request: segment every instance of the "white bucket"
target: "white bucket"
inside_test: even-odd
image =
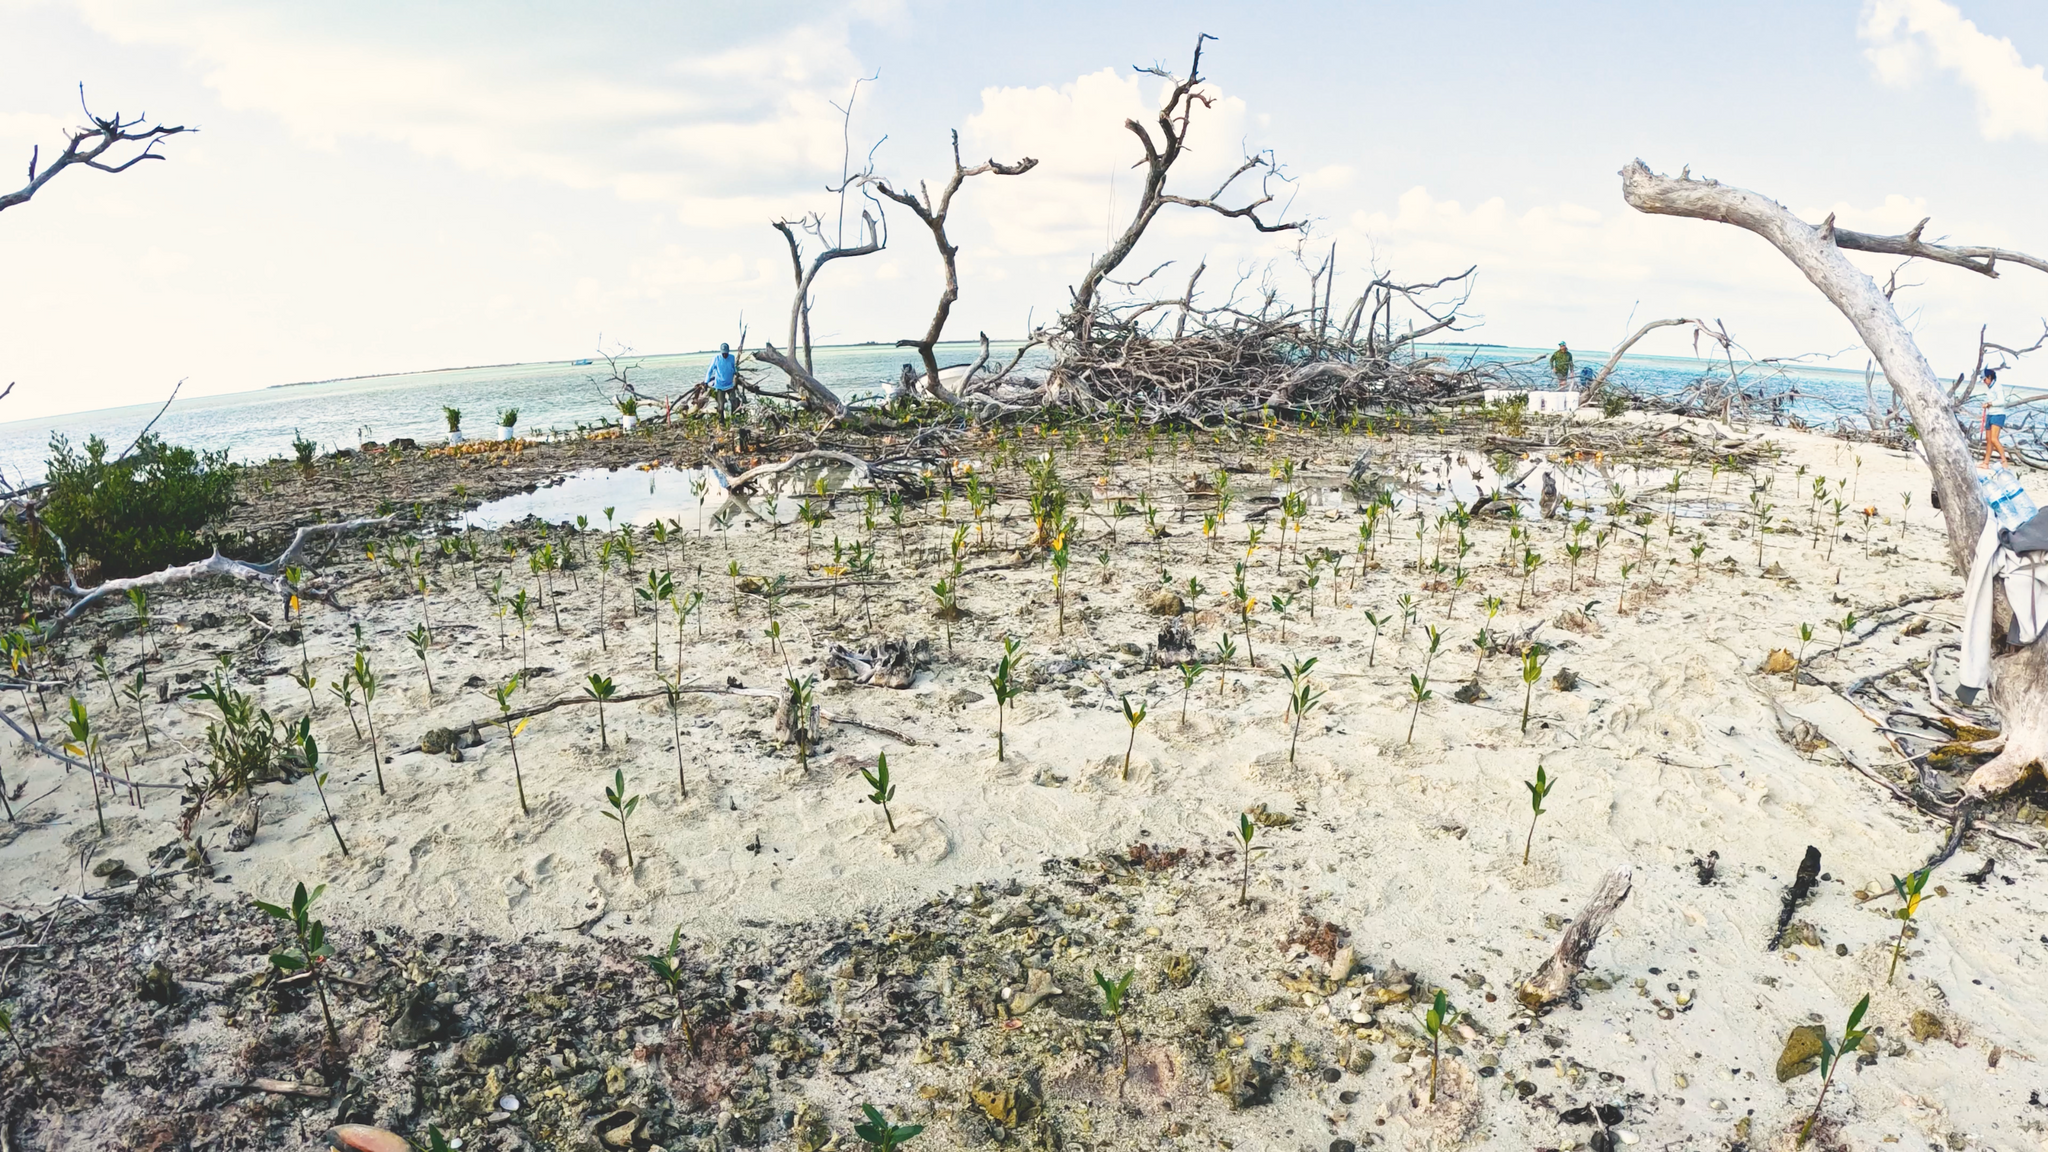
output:
[[[463,443],[463,435],[459,428],[450,430],[447,441],[450,446],[455,446]]]
[[[636,429],[638,422],[638,418],[634,415],[621,415],[621,427],[623,432],[630,433]]]
[[[510,425],[500,425],[498,428],[498,441],[510,441],[514,439],[514,426]]]

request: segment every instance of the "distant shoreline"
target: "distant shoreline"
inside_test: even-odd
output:
[[[560,361],[526,361],[381,372],[268,385],[256,390],[260,391],[415,375],[478,370],[549,366],[576,366],[577,359]],[[646,359],[670,358],[713,354],[711,349],[675,353],[633,353],[635,357]],[[814,351],[842,348],[871,348],[885,345],[878,341],[864,341],[840,345],[813,345]],[[953,344],[976,345],[979,341],[969,340],[939,341],[939,346]],[[992,339],[991,345],[1021,342],[1016,340]]]

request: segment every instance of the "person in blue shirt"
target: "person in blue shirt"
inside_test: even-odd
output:
[[[711,387],[721,425],[727,424],[730,416],[737,414],[736,359],[731,352],[729,344],[721,343],[719,352],[708,367],[704,382]]]

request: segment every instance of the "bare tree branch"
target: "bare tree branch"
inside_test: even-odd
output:
[[[884,180],[877,180],[874,187],[883,196],[908,208],[932,233],[944,270],[944,286],[932,320],[922,339],[897,341],[897,346],[915,348],[923,362],[926,385],[932,397],[950,403],[954,400],[940,382],[934,346],[939,342],[953,304],[958,300],[957,249],[945,231],[952,200],[967,178],[987,173],[1008,176],[1024,175],[1039,162],[1028,156],[1011,165],[993,159],[969,169],[963,166],[960,155],[958,133],[955,129],[951,135],[954,172],[935,201],[922,181],[918,193],[895,189]]]
[[[25,203],[67,167],[80,166],[110,173],[122,172],[143,161],[165,159],[154,150],[164,138],[198,129],[148,123],[146,115],[125,118],[118,112],[108,117],[97,116],[86,106],[82,83],[79,87],[81,106],[91,125],[69,130],[64,151],[45,168],[39,171],[40,147],[34,149],[28,166],[27,183],[17,191],[0,193],[0,211]],[[117,160],[109,154],[123,144],[142,144],[139,153]]]

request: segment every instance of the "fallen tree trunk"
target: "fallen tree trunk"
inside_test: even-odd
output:
[[[299,527],[288,547],[276,558],[266,563],[251,563],[221,556],[217,551],[208,558],[137,577],[109,580],[89,589],[78,586],[65,558],[68,585],[57,588],[60,593],[77,599],[43,627],[42,636],[45,641],[56,639],[85,611],[110,594],[124,594],[131,589],[160,587],[210,576],[220,576],[265,584],[281,596],[301,594],[303,590],[285,579],[282,572],[302,558],[308,541],[321,538],[330,538],[358,529],[389,524],[396,517],[388,516]]]
[[[844,402],[808,370],[791,358],[778,351],[772,343],[766,343],[763,348],[750,353],[753,359],[766,363],[782,371],[802,389],[807,403],[834,418],[843,418],[847,411]]]
[[[1988,514],[1975,486],[1971,446],[1959,426],[1946,391],[1881,288],[1843,254],[1843,248],[1932,259],[1995,276],[1994,259],[2048,269],[2041,261],[2003,250],[1932,245],[1919,240],[1919,228],[1900,238],[1836,231],[1832,215],[1818,227],[1805,223],[1783,206],[1759,194],[1712,181],[1660,176],[1636,159],[1621,171],[1624,200],[1638,211],[1732,224],[1762,236],[1791,261],[1852,324],[1912,417],[1944,515],[1951,558],[1958,573],[1968,571]],[[2038,642],[1994,658],[1990,699],[2002,716],[2006,748],[1975,771],[1965,789],[1977,798],[2008,790],[2048,760],[2048,643]]]

